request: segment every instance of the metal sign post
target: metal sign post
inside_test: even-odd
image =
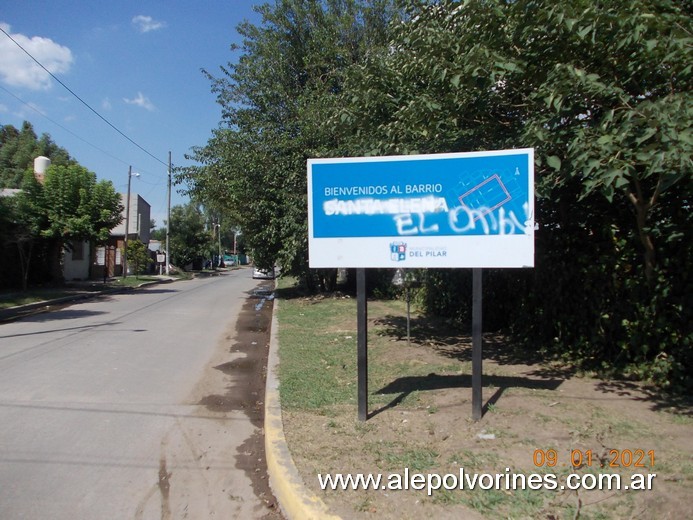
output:
[[[406,290],[405,288],[406,293],[407,315],[407,344],[409,345],[411,340],[410,331],[411,314],[410,311],[410,288],[407,284]]]
[[[368,368],[367,345],[367,309],[366,286],[366,274],[364,268],[357,268],[357,275],[357,351],[358,393],[358,417],[360,421],[366,421],[368,417]]]
[[[482,416],[482,268],[473,268],[473,275],[472,321],[472,417],[474,421],[480,420]]]

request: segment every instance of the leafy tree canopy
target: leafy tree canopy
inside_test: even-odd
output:
[[[668,0],[575,0],[403,1],[404,12],[388,1],[281,0],[261,8],[263,24],[240,26],[244,41],[238,62],[221,69],[221,77],[209,76],[222,109],[223,121],[206,146],[195,149],[191,157],[202,165],[179,171],[177,176],[199,200],[230,208],[242,228],[247,243],[263,268],[279,259],[287,272],[308,278],[305,163],[307,157],[424,153],[534,147],[537,200],[536,270],[489,273],[486,294],[496,294],[493,322],[512,330],[518,342],[598,368],[613,368],[673,386],[690,385],[693,362],[690,265],[693,261],[691,210],[691,70],[691,3]],[[427,272],[420,296],[430,312],[463,318],[467,305],[458,295],[457,272]]]
[[[211,236],[206,227],[206,218],[199,205],[191,202],[185,205],[171,207],[171,222],[169,240],[171,263],[183,268],[187,265],[206,257],[209,251]]]
[[[69,241],[78,240],[105,242],[108,238],[111,229],[121,222],[123,209],[120,196],[116,191],[111,181],[97,181],[95,174],[80,166],[57,166],[51,165],[46,172],[44,185],[39,184],[32,174],[27,174],[24,191],[20,195],[27,205],[45,217],[46,223],[39,233],[45,238],[58,240],[64,243]]]
[[[11,125],[0,126],[0,188],[20,188],[24,175],[27,170],[33,171],[33,162],[36,157],[43,156],[51,159],[52,164],[65,166],[78,164],[69,155],[67,151],[54,143],[47,133],[38,138],[30,122],[25,121],[19,131]]]
[[[409,2],[409,19],[397,27],[391,46],[350,71],[336,114],[324,124],[344,137],[349,154],[401,154],[531,147],[536,148],[537,232],[537,269],[522,277],[510,272],[492,276],[491,282],[512,283],[513,291],[502,290],[502,307],[519,338],[603,366],[635,366],[642,361],[651,363],[651,376],[666,384],[682,384],[693,365],[689,267],[693,258],[690,203],[692,181],[691,16],[684,4],[667,0],[616,0],[604,3],[578,0],[501,0],[485,2]],[[437,294],[435,310],[455,314],[461,308],[440,297],[452,286],[443,274],[426,285],[426,295]]]
[[[308,157],[329,154],[337,144],[332,131],[323,131],[317,123],[327,117],[331,109],[331,99],[341,91],[347,68],[387,42],[387,25],[397,12],[390,0],[280,0],[274,5],[264,5],[258,8],[263,17],[262,25],[242,24],[238,29],[244,40],[238,62],[221,68],[221,77],[208,74],[222,109],[223,125],[215,131],[206,146],[194,149],[191,158],[203,165],[179,170],[177,180],[188,185],[190,194],[210,206],[227,208],[233,221],[242,229],[244,240],[258,266],[269,267],[279,260],[285,272],[307,276],[307,245],[305,161]]]
[[[111,229],[121,222],[123,206],[119,195],[110,181],[97,181],[94,173],[78,165],[64,166],[51,165],[46,171],[44,183],[39,183],[31,172],[26,172],[22,191],[18,195],[18,214],[22,222],[25,222],[34,238],[42,238],[52,244],[50,257],[52,277],[57,280],[63,279],[60,267],[60,258],[63,247],[69,247],[72,241],[92,241],[100,244],[107,240]]]
[[[127,246],[127,257],[128,265],[131,266],[136,276],[144,274],[153,262],[146,245],[138,239],[129,240]]]

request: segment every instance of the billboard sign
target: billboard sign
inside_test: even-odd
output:
[[[380,157],[308,159],[309,265],[314,268],[341,267],[532,267],[534,263],[534,191],[533,148],[482,152]]]

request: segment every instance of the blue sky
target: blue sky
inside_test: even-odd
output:
[[[237,59],[239,51],[231,52],[230,45],[241,41],[235,27],[245,19],[257,25],[262,20],[251,7],[264,2],[245,0],[88,1],[42,0],[2,0],[0,26],[77,95],[114,126],[151,154],[155,159],[125,139],[40,68],[4,34],[0,31],[0,124],[20,127],[24,120],[30,121],[38,135],[46,133],[82,165],[96,173],[98,179],[111,179],[117,191],[126,192],[129,166],[141,176],[132,179],[132,190],[149,202],[157,227],[163,227],[166,216],[167,163],[170,150],[174,165],[190,164],[183,156],[194,146],[204,145],[220,121],[220,108],[201,68],[219,76],[219,67]],[[171,206],[188,202],[173,187]]]

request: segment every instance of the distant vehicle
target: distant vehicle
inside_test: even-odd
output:
[[[274,268],[265,270],[264,269],[254,268],[253,273],[253,279],[275,279],[275,272]]]

